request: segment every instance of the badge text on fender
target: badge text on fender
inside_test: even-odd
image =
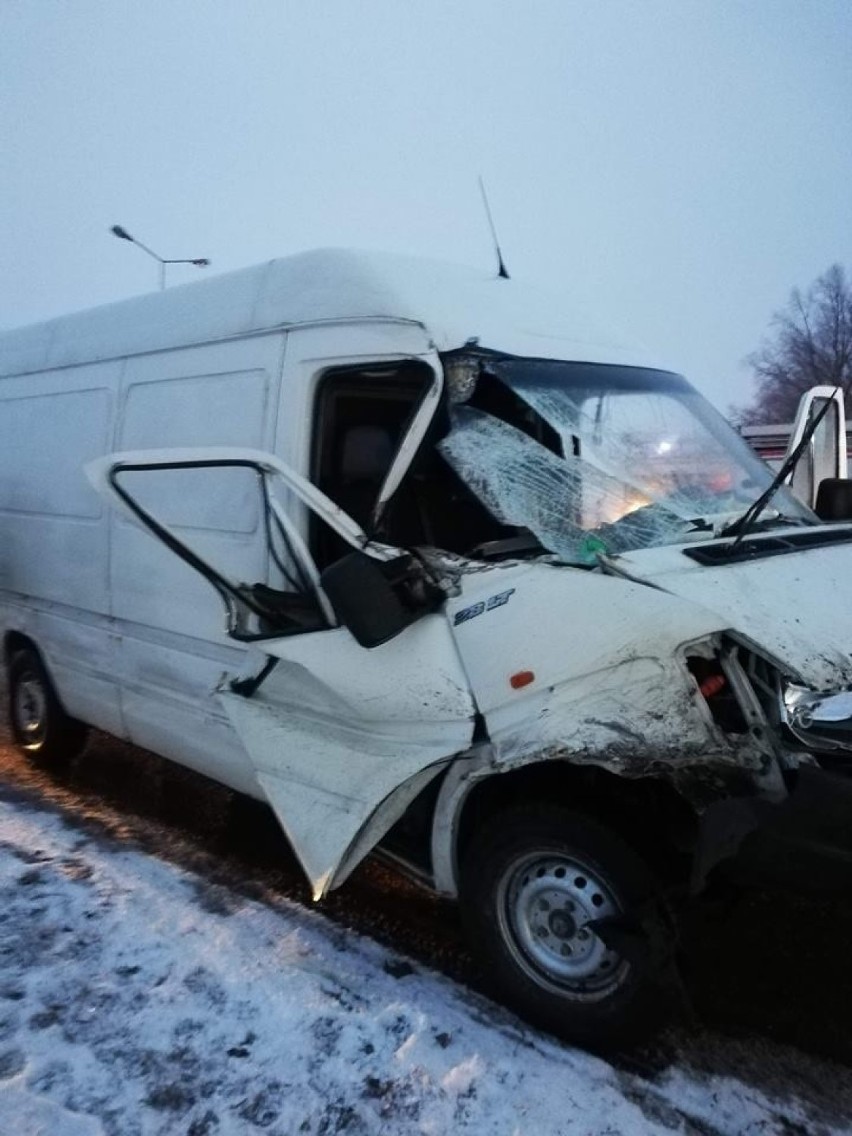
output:
[[[505,605],[516,589],[512,588],[494,595],[484,601],[480,601],[468,607],[457,612],[454,617],[453,625],[457,626],[481,615],[486,612]]]

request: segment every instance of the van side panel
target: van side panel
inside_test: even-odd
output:
[[[103,383],[103,368],[81,368],[74,376],[77,389],[54,391],[4,391],[2,432],[4,474],[0,481],[0,503],[5,537],[3,587],[22,594],[107,613],[105,507],[83,476],[83,464],[109,442],[112,393]]]
[[[4,381],[0,385],[0,441],[3,471],[0,481],[0,617],[4,629],[22,632],[38,643],[67,711],[114,733],[121,733],[117,692],[114,686],[114,642],[110,635],[108,572],[109,512],[85,479],[82,465],[109,446],[122,362],[110,362]]]
[[[123,716],[128,736],[136,743],[191,766],[242,791],[259,794],[255,776],[213,692],[223,675],[245,667],[245,649],[226,636],[224,608],[218,595],[202,577],[148,533],[113,511],[110,582],[116,631],[120,637],[118,668]],[[172,447],[230,445],[272,450],[285,336],[277,333],[128,359],[122,383],[120,416],[112,450]],[[248,582],[268,581],[266,545],[255,477],[249,470],[197,470],[126,474],[123,483],[145,507],[196,552],[225,573]]]

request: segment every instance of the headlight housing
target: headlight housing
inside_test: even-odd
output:
[[[782,684],[781,695],[781,707],[783,721],[794,736],[809,748],[821,750],[852,750],[852,691],[843,691],[835,693],[818,693],[790,682]]]

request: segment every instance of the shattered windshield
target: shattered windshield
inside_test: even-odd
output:
[[[488,510],[504,524],[530,530],[546,549],[574,563],[593,563],[599,553],[609,554],[712,537],[738,516],[764,491],[773,476],[725,420],[680,377],[655,370],[602,365],[502,359],[488,361],[470,400],[453,408],[449,433],[439,444],[440,452]],[[771,516],[803,522],[812,516],[785,488],[775,496]]]

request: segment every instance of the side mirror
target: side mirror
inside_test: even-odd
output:
[[[788,479],[793,493],[802,501],[817,511],[816,502],[818,487],[824,479],[838,479],[847,477],[846,430],[843,391],[830,386],[815,386],[802,395],[789,441],[787,456],[795,450],[809,425],[817,415],[822,415],[815,432]]]
[[[819,484],[815,506],[815,511],[820,518],[825,521],[845,521],[852,520],[852,480],[840,478],[825,478]]]
[[[422,616],[437,609],[445,598],[443,592],[427,579],[421,567],[411,556],[405,555],[390,561],[381,562],[361,552],[352,552],[326,568],[320,578],[320,583],[340,623],[346,626],[361,647],[372,648],[390,640]]]

